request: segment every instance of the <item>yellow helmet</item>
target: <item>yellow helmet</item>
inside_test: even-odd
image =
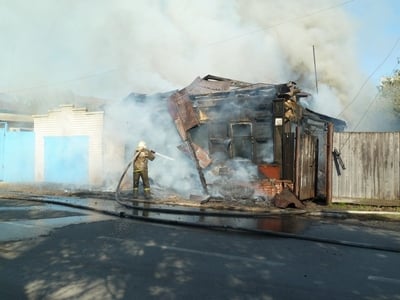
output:
[[[146,148],[146,143],[144,141],[140,141],[138,145],[138,149],[139,148],[141,149]]]

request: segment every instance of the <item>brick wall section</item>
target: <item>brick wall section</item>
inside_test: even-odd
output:
[[[267,196],[268,198],[272,198],[277,194],[281,193],[284,188],[288,188],[291,191],[293,191],[293,182],[286,180],[263,179],[262,179],[256,183],[254,187],[257,194]]]

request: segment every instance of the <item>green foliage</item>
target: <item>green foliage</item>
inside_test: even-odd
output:
[[[400,113],[400,70],[395,70],[392,76],[383,78],[380,85],[381,97],[392,102],[394,111],[396,111],[399,115]]]

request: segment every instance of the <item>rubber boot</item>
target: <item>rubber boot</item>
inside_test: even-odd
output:
[[[144,192],[145,199],[151,199],[151,196],[150,189],[145,189]]]

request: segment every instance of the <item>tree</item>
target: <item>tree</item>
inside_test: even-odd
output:
[[[381,83],[379,87],[381,93],[380,93],[382,98],[386,99],[392,102],[394,111],[398,114],[400,114],[400,69],[394,71],[393,75],[389,77],[384,77],[381,81]]]

